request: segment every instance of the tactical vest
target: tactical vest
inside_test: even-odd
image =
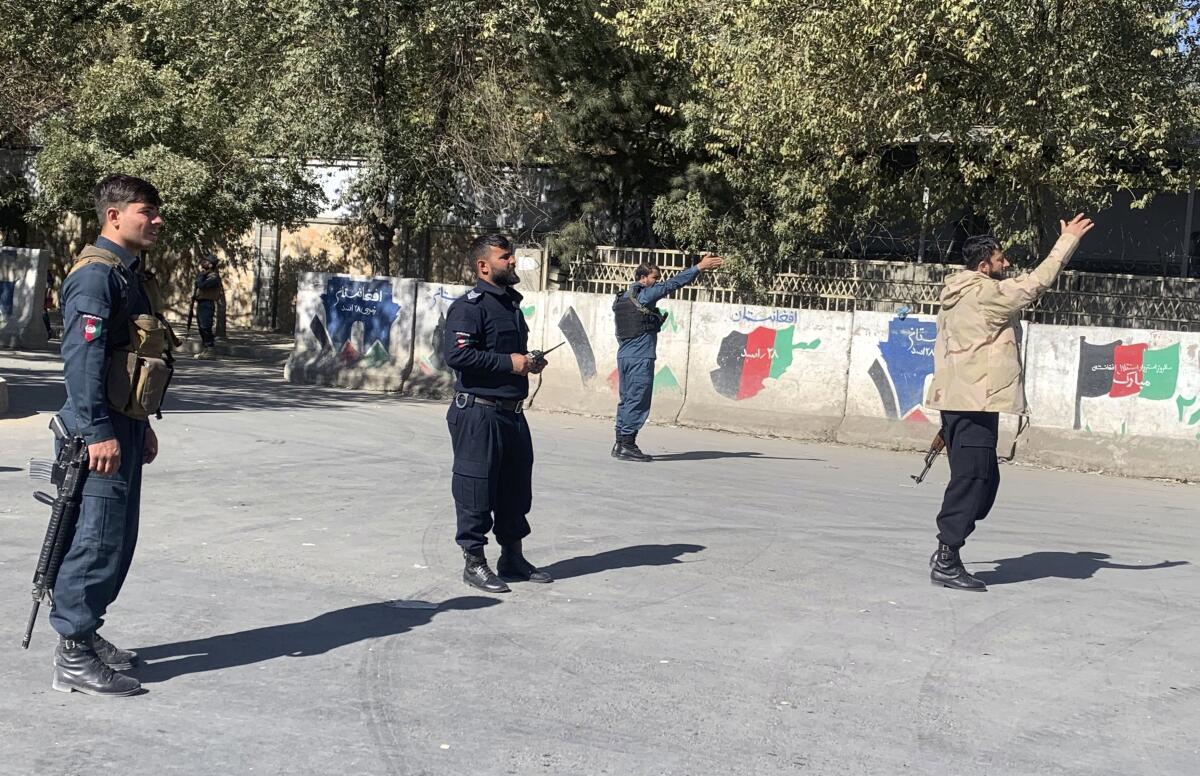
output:
[[[219,284],[210,288],[196,289],[193,299],[197,301],[220,301],[222,293],[221,285]],[[207,273],[203,277],[207,276],[207,274],[216,274],[214,273]]]
[[[666,322],[667,314],[657,308],[646,307],[638,301],[634,292],[639,291],[641,287],[636,287],[624,292],[617,294],[613,304],[613,309],[616,326],[616,336],[618,340],[627,340],[649,332],[658,332]]]
[[[110,407],[121,414],[143,421],[153,415],[161,419],[161,404],[172,377],[174,360],[171,351],[181,343],[161,314],[161,294],[157,281],[151,273],[138,271],[137,276],[150,306],[150,314],[132,315],[129,309],[132,305],[128,280],[124,273],[124,264],[116,255],[90,245],[84,248],[69,271],[68,276],[84,266],[98,263],[117,269],[125,294],[124,303],[110,315],[110,325],[115,322],[107,340],[108,359],[106,391]],[[127,337],[124,343],[115,335],[123,318],[127,325]]]

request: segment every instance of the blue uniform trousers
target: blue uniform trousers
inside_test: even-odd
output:
[[[487,544],[487,532],[492,530],[498,543],[502,546],[519,541],[531,532],[526,516],[531,509],[532,497],[531,481],[534,458],[530,432],[524,414],[476,403],[463,408],[451,405],[447,417],[454,455],[452,485],[457,517],[457,542],[464,550],[479,551]]]
[[[629,436],[636,435],[647,421],[650,413],[652,398],[655,360],[651,359],[618,359],[619,389],[620,397],[616,414],[615,426],[616,434],[620,436]]]
[[[50,622],[58,633],[67,638],[77,638],[101,628],[106,609],[116,600],[130,567],[138,534],[141,482],[146,422],[111,413],[111,422],[121,449],[120,468],[113,476],[103,476],[91,471],[86,478],[80,513],[69,549],[61,565],[54,589]],[[75,418],[65,410],[62,415],[68,427],[74,429]]]
[[[961,548],[979,521],[985,518],[994,504],[1000,481],[1000,475],[997,456],[998,412],[964,412],[942,411],[942,432],[949,461],[951,476],[944,495],[943,506],[937,518],[938,541],[953,548]]]
[[[215,347],[214,323],[215,325],[216,302],[211,300],[197,300],[196,309],[199,333],[204,347]]]

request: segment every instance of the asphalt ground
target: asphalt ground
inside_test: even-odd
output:
[[[25,462],[49,452],[48,416],[63,400],[59,365],[49,353],[0,356],[13,407],[0,424],[0,590],[0,774],[793,774],[1158,774],[1200,773],[1200,548],[1195,529],[1200,498],[1197,487],[1005,465],[997,506],[963,551],[969,567],[991,586],[986,594],[958,593],[929,585],[927,562],[935,543],[933,522],[948,472],[942,459],[922,486],[913,486],[917,455],[651,425],[638,438],[657,461],[640,465],[611,459],[611,420],[530,412],[538,459],[527,556],[556,576],[554,585],[517,584],[506,596],[487,596],[462,584],[449,487],[450,450],[442,403],[283,383],[279,368],[249,361],[183,362],[159,433],[162,456],[146,470],[140,543],[128,583],[102,633],[142,655],[143,696],[107,700],[50,690],[53,633],[42,616],[28,652],[18,647],[29,608],[29,583],[49,511],[31,498]]]

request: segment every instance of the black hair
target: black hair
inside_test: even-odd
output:
[[[1001,245],[995,237],[988,235],[980,235],[968,238],[963,244],[962,251],[963,263],[969,269],[976,270],[981,262],[989,261],[995,252],[1001,250]]]
[[[121,174],[110,174],[97,183],[93,190],[93,199],[97,215],[101,226],[105,223],[107,209],[111,207],[121,208],[131,203],[140,203],[160,207],[161,201],[158,190],[146,180],[132,176]]]
[[[635,281],[639,281],[655,272],[660,271],[656,264],[643,263],[638,266],[635,272]]]
[[[495,247],[510,253],[513,249],[512,243],[505,235],[497,233],[489,233],[477,237],[472,240],[468,249],[468,254],[473,268],[475,263],[485,258],[489,248]]]

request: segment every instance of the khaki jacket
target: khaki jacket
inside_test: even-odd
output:
[[[933,378],[927,397],[926,406],[933,409],[955,411],[979,411],[1026,414],[1026,402],[1018,330],[1022,311],[1034,303],[1054,282],[1078,246],[1078,238],[1064,234],[1059,238],[1047,258],[1033,271],[1016,277],[997,281],[975,270],[963,270],[947,277],[940,298],[942,308],[938,316]]]

